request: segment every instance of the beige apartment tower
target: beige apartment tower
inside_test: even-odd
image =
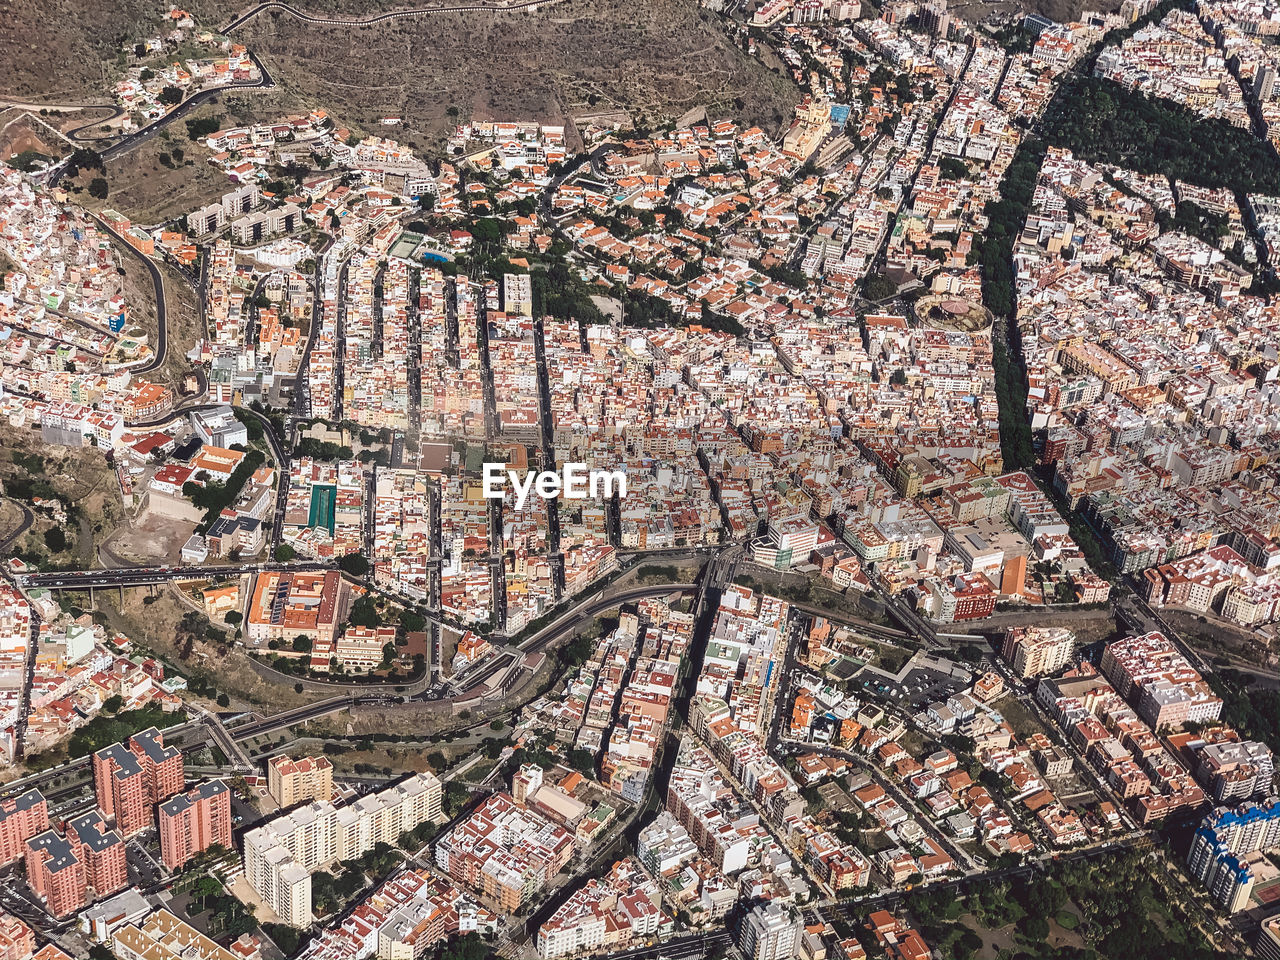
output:
[[[303,803],[328,801],[331,797],[333,788],[332,763],[325,757],[305,757],[295,760],[286,755],[279,755],[268,761],[268,788],[270,796],[284,810]]]

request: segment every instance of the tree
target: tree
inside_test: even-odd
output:
[[[189,139],[194,140],[200,139],[216,132],[220,129],[220,116],[191,119],[186,122],[186,126]]]
[[[301,694],[304,689],[303,683],[299,682],[294,684],[294,689],[295,693]]]
[[[103,706],[103,711],[112,714],[117,713],[123,705],[123,698],[119,695],[113,695],[104,701]]]
[[[227,612],[224,617],[224,622],[230,625],[237,625],[243,621],[243,614],[239,611],[233,610]]]
[[[352,606],[349,618],[352,624],[374,629],[381,625],[381,620],[372,597],[364,593]]]
[[[580,748],[575,748],[568,753],[567,760],[568,764],[572,767],[585,775],[590,775],[594,773],[595,761],[593,754],[588,750]]]
[[[311,638],[305,635],[300,634],[294,638],[291,644],[293,651],[301,653],[310,652],[313,648],[313,642]]]
[[[90,196],[96,199],[103,200],[107,198],[109,191],[108,183],[105,178],[98,177],[91,180],[88,186],[88,192]]]
[[[369,570],[369,565],[368,560],[358,553],[345,554],[338,562],[339,568],[343,571],[354,576],[359,577],[366,575]]]
[[[450,942],[440,955],[440,960],[488,960],[492,955],[483,939],[476,932],[470,932]]]
[[[227,694],[223,693],[219,693],[216,699],[216,702],[219,707],[226,708],[230,706],[230,700]]]
[[[158,96],[159,102],[166,105],[173,106],[181,102],[183,98],[183,93],[180,88],[170,85],[166,85],[161,91]]]
[[[60,527],[53,527],[43,533],[43,539],[50,552],[55,554],[64,551],[67,547],[67,539],[64,530]]]
[[[281,544],[275,548],[273,556],[277,562],[288,562],[296,559],[296,550],[290,544]]]
[[[1042,914],[1030,914],[1024,918],[1020,925],[1021,932],[1033,941],[1042,942],[1047,939],[1050,931],[1047,919]]]

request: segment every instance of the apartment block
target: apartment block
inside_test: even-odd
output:
[[[32,890],[44,903],[49,913],[56,918],[66,917],[86,907],[89,901],[84,865],[77,854],[77,845],[53,830],[47,830],[27,841],[26,864],[27,881]]]
[[[37,948],[31,928],[20,919],[6,913],[0,913],[0,960],[28,960]]]
[[[95,810],[71,820],[66,825],[66,835],[68,842],[72,844],[83,867],[85,881],[95,899],[111,895],[127,887],[129,882],[127,867],[126,847],[118,833],[109,827],[105,819],[99,811]]]
[[[0,803],[0,863],[9,864],[25,857],[27,840],[48,829],[49,823],[46,800],[38,790],[32,789],[15,798]]]
[[[1203,883],[1213,898],[1232,913],[1245,909],[1249,904],[1256,877],[1254,862],[1268,851],[1280,847],[1280,800],[1271,799],[1261,804],[1246,804],[1236,808],[1219,807],[1204,818],[1194,836],[1188,856],[1188,871]]]
[[[172,871],[182,867],[191,857],[216,845],[230,850],[232,846],[231,813],[231,792],[222,780],[214,780],[199,785],[187,792],[173,797],[159,806],[159,825],[162,859],[166,867]]]
[[[1158,631],[1127,638],[1107,646],[1100,667],[1120,695],[1131,702],[1143,720],[1156,730],[1189,722],[1204,722],[1218,719],[1223,705],[1200,675],[1184,658],[1173,643]]]
[[[633,859],[616,862],[607,878],[602,880],[592,879],[573,893],[540,927],[537,934],[537,947],[540,960],[552,960],[575,955],[603,952],[617,952],[645,942],[649,938],[666,936],[674,929],[674,922],[660,908],[661,897],[658,885],[645,874]]]
[[[184,784],[183,758],[178,748],[165,746],[160,732],[154,727],[134,735],[127,741],[104,748],[93,755],[94,782],[98,805],[108,817],[114,817],[118,830],[125,838],[154,823],[155,806],[180,791]]]
[[[322,802],[330,800],[333,790],[332,764],[325,756],[303,757],[295,760],[286,755],[280,755],[269,759],[267,766],[269,795],[284,810],[305,802]]]
[[[1016,675],[1024,679],[1054,674],[1063,669],[1069,664],[1074,647],[1074,634],[1069,630],[1059,627],[1013,627],[1006,631],[1001,654],[1011,664]]]
[[[1214,743],[1206,745],[1197,754],[1196,776],[1216,802],[1220,804],[1247,799],[1259,794],[1271,792],[1274,775],[1273,753],[1265,744],[1254,741]]]
[[[252,830],[244,837],[244,869],[250,884],[284,923],[301,927],[311,923],[311,871],[338,860],[354,860],[380,842],[394,845],[403,833],[442,816],[442,786],[432,773],[421,773],[339,809],[328,802],[307,804]]]
[[[798,917],[793,918],[789,910],[774,900],[767,903],[755,905],[742,919],[737,932],[736,943],[743,956],[751,960],[790,960],[800,955],[800,943],[803,932],[803,925]]]
[[[435,852],[436,864],[456,882],[491,897],[505,912],[512,912],[538,895],[571,859],[575,846],[573,835],[529,809],[518,804],[508,793],[498,793],[490,797],[468,818],[437,842]]]
[[[241,943],[232,943],[229,949],[223,947],[168,911],[158,909],[139,924],[127,923],[116,930],[112,936],[111,950],[121,960],[246,960],[247,956]]]

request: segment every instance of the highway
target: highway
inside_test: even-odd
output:
[[[563,614],[549,625],[521,643],[517,648],[525,652],[536,652],[542,650],[555,638],[598,614],[621,604],[644,599],[691,591],[697,588],[696,584],[681,583],[675,584],[652,585],[624,588],[608,588],[595,600],[586,601]]]
[[[103,587],[142,586],[185,580],[208,579],[237,576],[245,573],[275,570],[302,572],[329,569],[331,565],[316,561],[301,561],[287,564],[277,563],[242,564],[195,567],[147,567],[107,570],[63,571],[20,575],[15,578],[20,586],[25,588],[40,587],[51,589],[85,589]]]

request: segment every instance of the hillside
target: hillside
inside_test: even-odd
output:
[[[234,35],[260,55],[294,107],[323,105],[344,122],[373,129],[383,115],[403,115],[409,140],[435,141],[453,122],[449,107],[463,116],[557,120],[618,109],[628,110],[642,123],[679,116],[694,106],[711,105],[713,113],[738,115],[775,129],[787,120],[798,96],[793,85],[728,43],[713,16],[699,10],[696,0],[647,0],[642,4],[618,4],[612,0],[566,0],[535,14],[450,14],[353,29],[307,25],[277,11],[261,14]],[[101,99],[125,38],[158,31],[162,0],[39,0],[0,0],[0,97],[29,97],[42,101]],[[297,0],[301,10],[350,16],[412,6],[408,1]],[[251,4],[224,0],[196,0],[185,5],[206,25],[222,24]]]
[[[450,106],[463,116],[502,119],[534,118],[556,120],[614,109],[630,110],[639,124],[681,115],[694,106],[711,105],[714,112],[738,114],[776,129],[789,115],[798,96],[792,85],[727,43],[714,17],[699,11],[695,0],[648,0],[643,4],[618,4],[609,0],[567,0],[535,15],[466,14],[404,20],[351,30],[333,30],[303,24],[285,15],[268,12],[248,24],[236,35],[263,56],[273,72],[305,103],[326,104],[346,121],[370,127],[388,113],[404,116],[407,127],[431,140],[451,126]]]

